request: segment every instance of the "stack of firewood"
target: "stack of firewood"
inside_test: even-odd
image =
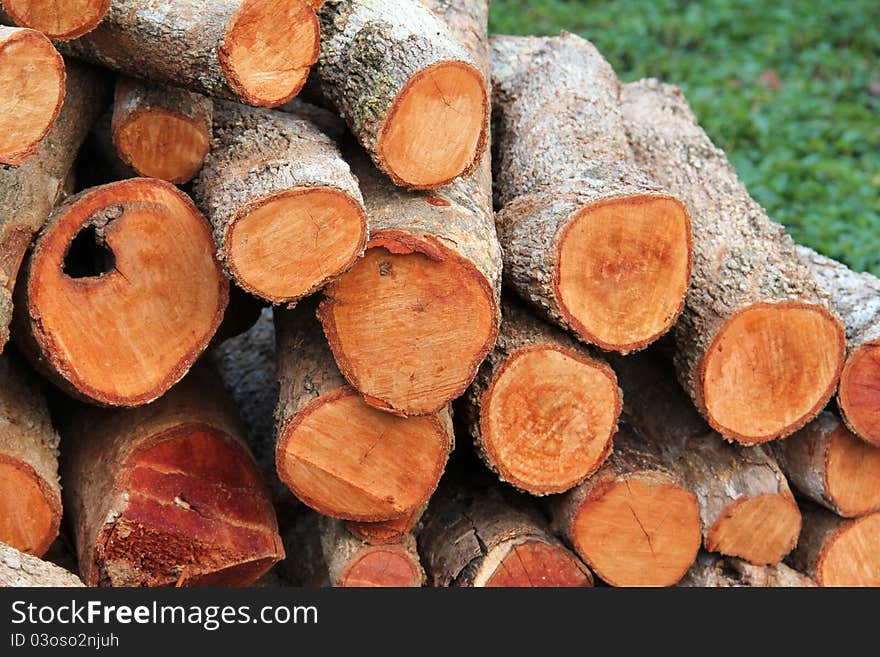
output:
[[[796,245],[750,196],[721,150],[712,145],[678,88],[649,79],[624,85],[592,44],[570,33],[551,38],[487,36],[488,0],[87,0],[68,3],[4,0],[0,35],[0,313],[0,504],[0,583],[61,585],[79,580],[46,559],[74,569],[91,586],[294,584],[348,586],[536,586],[643,585],[736,586],[880,585],[880,281]]]

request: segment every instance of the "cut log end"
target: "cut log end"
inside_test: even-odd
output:
[[[31,555],[42,556],[58,534],[60,524],[61,510],[57,494],[50,493],[48,486],[30,466],[20,461],[0,455],[0,541]]]
[[[818,413],[833,393],[843,363],[845,346],[844,331],[840,322],[823,308],[799,303],[756,304],[734,315],[721,329],[708,349],[701,368],[706,417],[716,430],[726,437],[744,444],[756,444],[790,434]]]
[[[218,53],[223,73],[230,87],[242,101],[255,106],[276,107],[288,101],[299,93],[308,76],[310,68],[318,58],[320,33],[315,10],[304,0],[244,0],[229,25]]]
[[[505,549],[506,554],[493,572],[489,573],[484,582],[474,582],[474,586],[497,587],[589,587],[593,585],[593,580],[589,571],[567,550],[560,546],[540,540],[517,541],[513,546],[499,546]]]
[[[693,494],[678,485],[632,477],[621,482],[615,482],[586,501],[577,512],[572,529],[572,541],[577,551],[599,577],[614,586],[672,586],[685,574],[693,562],[701,543],[701,526],[698,506]]]
[[[626,353],[643,348],[668,331],[682,311],[691,273],[691,231],[689,214],[681,203],[674,198],[656,195],[638,195],[607,200],[582,208],[567,224],[559,240],[556,288],[560,307],[566,318],[584,340],[608,350]]]
[[[122,160],[142,176],[154,177],[177,184],[186,183],[198,173],[209,150],[211,136],[207,126],[180,114],[163,109],[151,109],[136,112],[120,125],[114,125],[113,140]]]
[[[345,192],[325,187],[308,187],[293,189],[252,203],[238,212],[227,232],[226,241],[227,265],[240,286],[256,295],[276,303],[294,301],[310,293],[328,281],[350,268],[362,251],[366,240],[366,218],[360,205]]]
[[[769,565],[779,563],[795,546],[801,529],[801,515],[795,502],[790,496],[779,494],[766,494],[751,498],[739,500],[727,508],[710,529],[706,537],[706,550],[742,558],[755,565]],[[756,532],[755,527],[763,527],[764,531]]]
[[[114,521],[104,527],[93,557],[91,584],[122,586],[224,586],[247,585],[256,580],[283,556],[272,507],[252,459],[240,448],[213,429],[203,425],[185,425],[171,430],[156,443],[132,456],[128,465],[128,476],[122,487],[128,492],[128,506]]]
[[[438,416],[403,418],[379,411],[365,404],[355,390],[347,387],[319,397],[295,416],[294,421],[282,428],[276,455],[276,465],[280,478],[305,503],[320,513],[347,520],[376,521],[397,518],[424,504],[436,487],[444,468],[451,447],[448,430]]]
[[[816,578],[821,587],[851,587],[855,586],[870,587],[880,586],[880,512],[844,524],[829,540],[819,557],[816,567]]]
[[[615,375],[607,365],[572,352],[549,346],[542,346],[522,350],[507,360],[483,395],[481,417],[481,449],[503,480],[525,491],[539,495],[564,492],[597,470],[610,451],[621,406],[621,399]]]
[[[385,521],[371,522],[350,521],[346,523],[347,530],[357,538],[371,545],[386,545],[400,543],[407,534],[411,532],[422,516],[423,509],[419,508],[401,517]]]
[[[841,375],[838,396],[839,407],[847,423],[860,437],[876,446],[880,446],[880,344],[871,343],[863,346],[850,355]]]
[[[62,57],[44,35],[34,30],[0,27],[0,164],[18,166],[35,152],[40,141],[46,136],[59,114],[65,94],[65,66]]]
[[[37,30],[52,39],[63,41],[74,39],[93,30],[100,22],[109,9],[111,0],[67,0],[63,3],[49,2],[42,0],[3,0],[3,7],[16,24]]]
[[[825,474],[828,493],[840,514],[846,517],[857,517],[880,509],[880,447],[867,444],[841,425],[832,433],[827,453],[827,462]]]
[[[398,185],[416,189],[428,189],[438,187],[472,170],[481,157],[486,145],[489,107],[484,78],[474,67],[461,62],[442,62],[420,72],[411,79],[397,96],[378,137],[377,156],[382,167]]]
[[[154,400],[179,380],[207,345],[221,321],[228,299],[228,283],[214,257],[214,246],[208,224],[188,198],[167,182],[143,178],[119,182],[88,190],[59,209],[37,244],[29,265],[27,292],[30,327],[42,353],[56,375],[81,394],[108,405],[136,406]]]
[[[462,393],[472,379],[480,363],[494,344],[498,332],[497,305],[489,283],[474,266],[434,240],[417,240],[394,231],[382,231],[371,238],[365,256],[348,272],[325,290],[326,297],[319,309],[319,317],[341,371],[372,406],[404,415],[418,415],[436,412]]]
[[[386,546],[365,548],[350,562],[340,576],[338,586],[347,587],[418,587],[422,585],[424,576],[421,566],[414,560],[413,555],[401,546],[388,545]]]

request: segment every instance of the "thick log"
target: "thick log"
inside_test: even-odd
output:
[[[371,545],[388,545],[400,543],[409,534],[415,532],[422,519],[426,505],[398,518],[385,521],[373,522],[346,521],[346,527],[350,533],[365,543]]]
[[[65,41],[79,37],[96,28],[110,8],[111,0],[67,0],[63,3],[49,2],[42,0],[1,0],[0,20],[36,30],[54,40]]]
[[[804,521],[797,548],[787,560],[792,567],[809,575],[821,587],[880,587],[880,513],[875,513],[855,519],[846,520],[820,507],[804,506],[802,510]]]
[[[253,582],[284,556],[274,511],[268,493],[242,437],[240,422],[212,371],[198,368],[153,405],[135,409],[101,409],[80,404],[69,410],[60,427],[63,441],[62,474],[66,507],[71,516],[82,578],[90,586],[245,585]]]
[[[496,184],[499,195],[498,231],[505,257],[505,281],[548,319],[568,329],[585,342],[624,353],[641,349],[669,330],[682,311],[691,271],[691,225],[685,205],[635,165],[619,108],[619,83],[613,71],[592,44],[571,33],[555,37],[492,37],[493,103],[497,118]]]
[[[433,14],[429,9],[436,9],[438,14],[447,11],[441,2],[422,3],[417,0],[328,0],[319,12],[322,34],[322,47],[316,73],[324,95],[340,113],[379,169],[389,176],[396,185],[418,189],[428,189],[445,185],[458,176],[470,174],[478,165],[488,142],[489,101],[482,66],[459,42],[442,15]],[[459,6],[477,5],[485,0],[463,0]]]
[[[501,258],[492,211],[490,162],[487,151],[474,173],[428,194],[403,192],[389,183],[361,156],[354,156],[353,169],[361,182],[371,233],[364,258],[327,289],[318,314],[341,372],[370,405],[402,415],[417,415],[437,412],[463,393],[496,340],[500,318],[499,305]],[[488,56],[486,37],[488,3],[482,0],[430,3],[488,77]]]
[[[56,565],[20,551],[0,541],[0,587],[82,587],[83,583],[76,575]]]
[[[36,154],[19,167],[13,168],[0,165],[0,352],[9,338],[8,328],[12,318],[13,304],[12,295],[20,265],[34,234],[43,226],[52,208],[64,192],[64,184],[72,170],[78,149],[109,99],[109,90],[103,79],[96,71],[72,62],[67,62],[67,90],[64,104],[56,122],[45,138],[41,141]]]
[[[678,474],[661,463],[656,447],[640,438],[627,426],[623,426],[614,438],[613,452],[599,471],[579,486],[549,501],[554,530],[566,540],[601,579],[614,586],[670,586],[680,580],[694,561],[700,546],[700,517],[697,501]]]
[[[177,184],[187,183],[198,173],[209,150],[211,139],[213,105],[210,99],[197,93],[174,87],[153,85],[120,75],[117,79],[112,119],[112,139],[121,160],[142,176],[158,178]]]
[[[320,36],[315,6],[321,4],[315,0],[114,0],[100,25],[93,31],[73,41],[57,45],[62,52],[131,76],[157,83],[181,86],[209,96],[236,99],[251,105],[273,107],[285,103],[298,93],[318,55]]]
[[[275,304],[291,303],[317,290],[350,268],[363,253],[367,237],[367,225],[362,196],[355,179],[335,144],[307,118],[301,115],[249,108],[229,102],[217,102],[215,106],[213,148],[194,188],[195,198],[212,223],[219,256],[230,276],[244,289]]]
[[[541,515],[525,500],[505,497],[499,490],[493,488],[481,489],[460,481],[446,481],[428,507],[418,538],[419,549],[432,586],[481,587],[589,587],[594,583],[590,571],[581,561],[550,534]]]
[[[474,381],[463,398],[464,415],[480,457],[501,480],[536,496],[563,492],[577,485],[597,470],[610,452],[622,401],[615,374],[605,361],[598,358],[570,337],[529,314],[520,302],[509,297],[502,303],[502,325],[495,348],[482,364]]]
[[[423,417],[403,418],[376,409],[366,404],[356,390],[346,383],[335,364],[314,315],[315,305],[309,301],[293,311],[275,311],[279,401],[276,413],[276,467],[280,478],[301,501],[322,514],[347,520],[376,521],[399,518],[423,506],[436,488],[453,445],[453,431],[449,409]]]
[[[16,354],[6,353],[0,357],[0,540],[21,551],[42,557],[58,534],[62,512],[60,483],[58,475],[58,437],[52,425],[47,404],[38,381]]]
[[[676,326],[676,367],[679,380],[712,427],[727,438],[749,445],[789,435],[815,417],[833,393],[844,361],[845,339],[842,323],[830,310],[809,270],[801,263],[792,240],[781,225],[772,222],[742,184],[724,154],[703,131],[679,89],[649,79],[622,87],[623,114],[637,163],[687,204],[694,224],[694,269],[684,313]]]
[[[681,587],[719,588],[740,587],[773,587],[794,588],[815,587],[816,583],[810,578],[782,563],[771,566],[757,566],[740,559],[702,552],[698,556],[697,560],[682,580],[677,585]]]
[[[656,445],[666,466],[677,472],[696,496],[699,505],[704,546],[709,551],[742,558],[756,565],[777,564],[795,545],[801,526],[800,514],[784,474],[765,446],[744,447],[726,442],[708,426],[675,382],[672,369],[655,354],[648,353],[637,356],[611,359],[624,395],[624,419],[645,439]]]
[[[223,317],[228,300],[228,282],[215,259],[209,225],[189,198],[170,184],[156,179],[138,178],[84,190],[55,208],[30,253],[16,288],[16,341],[35,366],[65,391],[77,397],[112,406],[133,406],[152,402],[180,380],[213,337]]]
[[[880,448],[862,441],[849,430],[840,419],[831,412],[825,411],[805,427],[786,439],[772,443],[773,451],[781,468],[792,485],[804,496],[843,517],[856,517],[880,510]]]
[[[868,273],[857,273],[842,264],[799,245],[796,249],[802,260],[828,295],[832,306],[842,320],[846,329],[847,345],[847,357],[840,378],[837,397],[837,404],[842,417],[850,429],[865,441],[880,447],[880,352],[880,279]]]

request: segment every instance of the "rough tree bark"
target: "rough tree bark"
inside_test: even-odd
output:
[[[109,89],[102,76],[96,70],[68,61],[66,98],[56,123],[40,144],[36,154],[16,169],[0,165],[0,352],[8,340],[13,307],[12,294],[20,265],[34,234],[42,227],[56,201],[64,193],[64,183],[72,169],[78,149],[109,99]]]
[[[404,418],[380,411],[364,403],[357,391],[347,384],[335,364],[314,315],[315,305],[309,301],[293,311],[276,311],[276,341],[279,387],[279,403],[276,412],[276,468],[281,479],[304,503],[323,514],[348,520],[375,521],[399,518],[423,506],[435,489],[442,474],[454,441],[450,411],[446,409],[429,416]]]
[[[0,587],[82,587],[83,583],[76,575],[56,565],[20,551],[0,541]]]
[[[437,188],[462,175],[468,175],[478,166],[488,141],[489,102],[484,71],[477,57],[459,42],[461,35],[452,32],[457,26],[446,23],[443,14],[455,3],[469,11],[482,0],[465,0],[457,3],[408,0],[328,0],[321,11],[322,49],[316,72],[323,94],[336,108],[377,165],[397,185],[419,189]]]
[[[58,534],[62,512],[60,483],[58,476],[58,437],[52,425],[46,401],[38,381],[16,354],[6,353],[0,357],[0,540],[21,551],[42,557]]]
[[[699,505],[704,545],[707,550],[741,558],[757,565],[775,564],[794,548],[801,526],[801,518],[786,478],[773,457],[763,446],[744,447],[727,443],[707,425],[675,382],[671,368],[655,354],[612,359],[624,396],[623,418],[645,439],[657,446],[666,465],[677,472],[696,496]]]
[[[492,37],[493,104],[497,120],[496,184],[499,195],[498,231],[505,257],[505,279],[515,291],[549,319],[571,331],[584,342],[625,353],[641,349],[669,330],[682,310],[691,272],[691,221],[683,204],[635,165],[619,108],[619,82],[610,66],[589,42],[566,32],[558,37]]]
[[[880,510],[880,448],[866,443],[850,432],[841,420],[831,412],[825,411],[805,427],[786,439],[772,443],[773,451],[781,468],[792,485],[804,496],[843,517],[856,517]]]
[[[681,587],[717,588],[740,587],[777,587],[792,588],[815,587],[816,583],[808,577],[782,563],[771,566],[756,566],[740,559],[702,552],[698,555],[697,560],[682,580],[677,585]]]
[[[463,393],[496,340],[500,318],[499,305],[501,254],[497,240],[492,209],[489,152],[485,152],[475,172],[429,194],[408,193],[393,187],[362,157],[354,156],[353,169],[361,181],[371,234],[364,258],[339,280],[325,288],[319,316],[341,372],[370,405],[402,415],[418,415],[437,412]],[[488,4],[485,0],[428,3],[451,29],[488,78],[488,57],[486,35]]]
[[[248,108],[233,103],[217,102],[215,108],[213,149],[194,187],[195,198],[212,222],[219,256],[229,274],[243,289],[277,304],[294,302],[320,288],[350,268],[363,253],[367,237],[367,221],[358,184],[335,144],[307,118],[301,115]]]
[[[558,497],[549,500],[554,530],[566,540],[601,579],[614,586],[672,586],[683,576],[695,559],[700,546],[700,517],[697,501],[678,474],[661,463],[656,447],[641,439],[627,426],[623,426],[614,438],[613,452],[599,471],[579,486]]]
[[[284,556],[274,511],[267,491],[242,437],[243,432],[232,406],[210,370],[197,368],[156,403],[137,409],[103,409],[82,405],[68,409],[60,426],[63,441],[62,476],[66,506],[76,538],[81,575],[88,586],[245,585],[253,582]]]
[[[679,380],[713,428],[729,439],[751,445],[788,435],[816,416],[833,393],[843,364],[845,341],[842,323],[830,310],[813,277],[799,260],[794,243],[782,226],[771,221],[742,184],[722,151],[714,146],[701,127],[679,89],[649,79],[622,87],[623,114],[637,163],[687,204],[694,224],[694,269],[684,313],[676,326],[676,367]]]
[[[95,29],[109,9],[112,0],[67,0],[63,3],[49,2],[42,0],[2,0],[0,10],[0,22],[13,22],[18,25],[40,31],[53,40],[65,41],[76,38]]]
[[[69,394],[105,405],[136,406],[154,401],[182,377],[211,340],[221,321],[228,301],[228,282],[216,261],[209,225],[188,197],[170,184],[156,179],[138,178],[84,190],[55,208],[29,254],[16,288],[16,341],[35,366]]]
[[[502,480],[535,496],[563,492],[578,484],[597,470],[610,452],[622,401],[615,374],[605,361],[597,358],[567,335],[530,315],[520,302],[509,297],[502,302],[502,323],[496,346],[483,363],[462,401],[466,421],[480,457]]]
[[[177,184],[187,183],[198,173],[210,148],[212,123],[213,105],[210,99],[197,93],[174,87],[152,85],[120,75],[116,82],[112,124],[112,139],[121,160],[142,176],[153,177]]]
[[[210,96],[236,99],[252,105],[274,107],[288,101],[299,92],[319,51],[320,34],[315,10],[316,0],[114,0],[100,25],[93,31],[73,41],[57,44],[62,52],[123,73],[158,83],[182,86]]]

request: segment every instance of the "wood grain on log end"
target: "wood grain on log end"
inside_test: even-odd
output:
[[[794,548],[801,528],[801,515],[791,494],[767,494],[751,497],[744,497],[725,508],[722,514],[707,532],[705,544],[707,550],[741,558],[757,565],[767,565],[777,563]],[[755,531],[756,527],[764,528],[761,532]]]
[[[65,95],[65,62],[46,36],[32,29],[7,27],[0,25],[0,164],[18,166],[35,153],[40,141],[46,136],[58,117]]]
[[[47,551],[52,542],[58,534],[62,510],[57,490],[53,490],[27,463],[0,453],[0,540],[26,553],[41,556]]]
[[[592,587],[593,581],[591,573],[571,552],[560,545],[537,539],[514,540],[503,544],[487,556],[481,571],[474,580],[473,586],[493,587]]]
[[[4,0],[2,8],[16,24],[37,30],[54,40],[65,41],[79,37],[95,28],[100,22],[109,9],[111,0],[67,0],[63,3],[49,2],[42,0]]]
[[[865,440],[880,448],[880,343],[875,342],[863,345],[849,354],[840,379],[838,394],[838,406],[848,425]]]
[[[385,521],[372,522],[348,521],[345,526],[352,535],[370,545],[387,545],[401,542],[407,534],[411,533],[420,520],[424,512],[424,506],[398,518]]]
[[[343,570],[336,585],[342,587],[420,587],[424,579],[424,573],[418,562],[409,551],[399,544],[365,547],[352,558]]]

